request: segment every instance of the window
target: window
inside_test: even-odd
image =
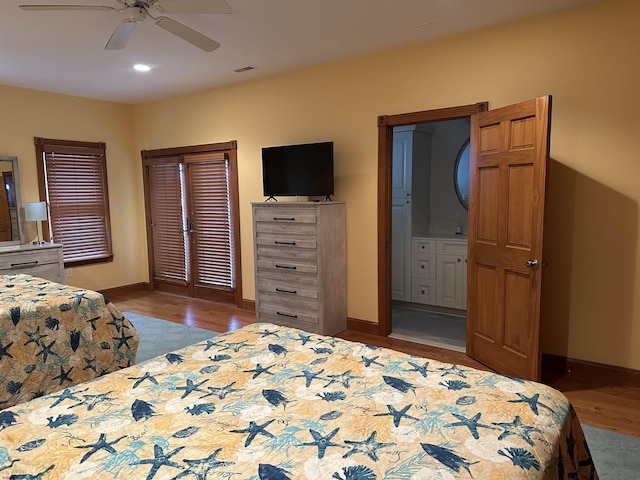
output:
[[[105,144],[99,143],[34,138],[36,149],[38,174],[41,199],[47,202],[49,219],[43,226],[46,238],[53,242],[62,244],[65,267],[112,261],[113,257],[111,239],[107,182]]]

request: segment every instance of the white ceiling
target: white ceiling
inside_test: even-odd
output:
[[[22,11],[17,6],[21,4],[75,4],[121,6],[116,0],[0,0],[0,84],[128,103],[139,103],[283,72],[310,65],[400,45],[412,43],[595,2],[600,0],[227,0],[234,13],[223,15],[167,15],[220,42],[222,47],[208,54],[159,28],[149,19],[137,27],[125,50],[104,51],[104,46],[124,14],[115,11],[47,12]],[[141,75],[130,67],[138,62],[153,66],[152,71]],[[250,72],[237,73],[233,70],[250,65],[258,67]]]

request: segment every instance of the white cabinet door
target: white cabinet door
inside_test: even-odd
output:
[[[407,199],[394,199],[392,205],[392,299],[402,301],[411,301],[411,205]]]
[[[463,308],[463,296],[464,285],[466,278],[464,274],[464,255],[437,254],[437,305],[459,309]]]
[[[407,198],[411,196],[412,186],[412,167],[413,145],[413,131],[394,131],[393,138],[392,163],[392,198],[396,199]]]

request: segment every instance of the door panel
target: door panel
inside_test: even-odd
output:
[[[184,188],[184,183],[180,164],[175,157],[173,161],[167,160],[161,163],[151,164],[146,165],[146,180],[149,197],[150,219],[149,228],[149,241],[153,251],[152,270],[152,279],[156,288],[183,294],[187,293],[188,267],[185,258],[188,247],[186,240],[185,220],[181,200]]]
[[[468,284],[467,335],[467,354],[502,373],[538,381],[540,372],[539,328],[541,272],[532,261],[542,264],[542,242],[546,172],[548,162],[551,97],[542,97],[513,105],[473,115],[471,123]]]

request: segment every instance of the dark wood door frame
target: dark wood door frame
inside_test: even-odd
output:
[[[391,238],[392,174],[392,155],[393,127],[439,121],[467,118],[476,113],[488,110],[488,102],[481,102],[474,104],[402,114],[378,116],[378,335],[388,336],[391,332]]]

